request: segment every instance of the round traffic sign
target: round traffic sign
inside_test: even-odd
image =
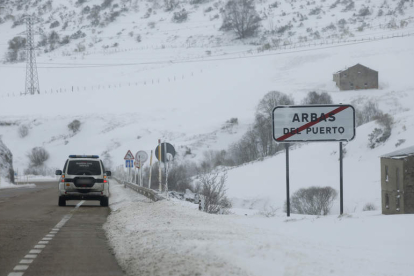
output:
[[[167,155],[167,161],[169,161],[173,159],[175,157],[176,153],[175,148],[169,143],[161,143],[161,154],[160,154],[158,145],[155,150],[155,155],[158,160],[159,160],[159,155],[161,155],[161,159],[160,161],[165,162],[166,160],[165,155]],[[166,148],[166,153],[168,154],[165,154],[165,150]]]
[[[148,159],[148,154],[144,151],[138,151],[135,156],[135,160],[136,162],[140,161],[141,163],[141,164],[146,162]]]

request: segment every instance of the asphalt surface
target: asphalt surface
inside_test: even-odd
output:
[[[58,275],[124,275],[117,263],[108,245],[104,230],[102,228],[110,211],[108,207],[100,207],[98,201],[67,201],[67,207],[58,207],[57,182],[36,183],[36,188],[0,189],[0,276],[7,275],[14,276],[23,275],[37,276]]]

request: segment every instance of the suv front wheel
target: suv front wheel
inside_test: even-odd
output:
[[[109,199],[106,197],[102,198],[100,201],[100,205],[104,207],[107,207],[109,204]]]

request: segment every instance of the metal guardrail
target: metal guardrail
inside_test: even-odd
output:
[[[153,190],[146,188],[130,182],[123,181],[117,178],[118,177],[113,177],[115,180],[129,188],[145,196],[155,202],[165,199],[165,197],[164,197]]]

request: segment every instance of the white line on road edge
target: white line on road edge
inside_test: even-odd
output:
[[[70,214],[65,215],[62,219],[57,225],[53,227],[52,231],[39,241],[37,245],[34,246],[35,249],[30,250],[28,255],[24,256],[26,257],[20,261],[20,264],[31,264],[33,261],[37,256],[37,254],[40,254],[42,250],[41,249],[45,248],[47,243],[51,240],[52,240],[55,235],[70,219],[73,216],[74,212],[86,201],[80,201],[76,206],[70,213]],[[29,265],[16,265],[13,270],[16,271],[8,274],[8,276],[23,276],[24,272],[20,272],[28,269]]]

